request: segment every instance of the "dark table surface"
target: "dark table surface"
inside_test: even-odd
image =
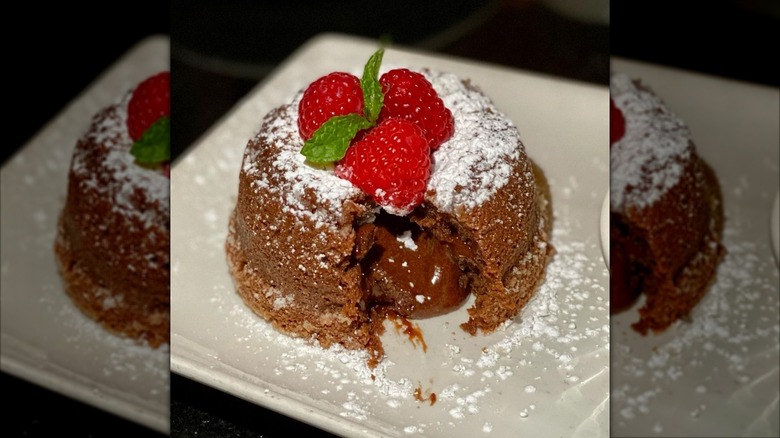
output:
[[[10,103],[15,112],[6,147],[0,149],[0,163],[6,160],[97,76],[138,41],[151,34],[171,34],[172,46],[173,153],[177,156],[307,38],[326,30],[376,37],[390,32],[398,44],[603,85],[607,85],[609,54],[778,87],[779,69],[766,58],[754,57],[745,47],[761,46],[768,54],[776,39],[780,22],[779,1],[739,1],[708,2],[703,10],[698,2],[637,1],[612,4],[610,27],[579,22],[559,15],[533,0],[505,0],[455,6],[432,26],[414,22],[378,33],[379,25],[356,25],[355,17],[306,23],[306,31],[297,30],[289,19],[292,1],[262,3],[269,9],[240,14],[266,31],[253,35],[254,46],[246,42],[221,53],[226,39],[237,37],[221,28],[205,29],[198,15],[235,24],[240,19],[229,9],[240,3],[244,13],[252,2],[215,2],[174,0],[172,11],[150,2],[133,2],[122,15],[114,11],[102,21],[93,18],[96,11],[74,11],[73,5],[47,6],[47,15],[39,17],[36,4],[23,5],[20,16],[36,16],[29,31],[45,38],[20,37],[7,47],[7,59],[12,60]],[[317,429],[175,374],[171,379],[171,435],[191,438],[196,436],[269,437],[294,434],[328,435]],[[5,400],[14,400],[4,412],[3,436],[160,436],[153,431],[2,373],[2,389]],[[225,7],[223,16],[213,9],[214,2]],[[300,8],[313,7],[317,2],[300,1]],[[276,26],[284,26],[285,38],[281,38]],[[198,30],[207,38],[192,36]]]

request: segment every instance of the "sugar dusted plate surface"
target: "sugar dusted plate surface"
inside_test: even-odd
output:
[[[247,140],[255,133],[263,116],[316,78],[331,71],[359,71],[377,45],[373,42],[336,35],[322,35],[304,46],[230,112],[172,168],[172,371],[344,436],[404,436],[410,434],[433,436],[515,435],[520,429],[532,436],[609,436],[609,353],[608,276],[598,240],[601,204],[608,181],[608,114],[593,109],[607,108],[608,89],[469,62],[392,49],[385,54],[385,65],[428,68],[455,73],[479,86],[518,126],[531,158],[543,169],[551,187],[555,217],[553,242],[557,252],[538,295],[514,322],[492,335],[471,337],[457,326],[466,319],[465,308],[445,316],[419,321],[428,349],[426,353],[389,327],[384,339],[388,357],[371,373],[362,354],[334,349],[328,351],[279,334],[242,304],[229,275],[224,252],[228,216],[235,204],[242,156]],[[423,397],[436,393],[436,404],[414,400],[418,387]]]
[[[149,75],[169,68],[169,40],[164,37],[153,37],[139,43],[92,84],[3,166],[0,172],[2,206],[0,224],[2,228],[0,278],[2,285],[2,317],[0,359],[2,370],[68,396],[163,432],[169,431],[169,349],[167,345],[157,350],[137,345],[132,341],[109,334],[96,323],[81,314],[66,295],[56,266],[53,248],[57,221],[65,200],[68,167],[75,143],[88,127],[93,115],[99,110],[123,97],[126,92]]]
[[[636,307],[612,317],[612,433],[618,436],[776,436],[780,434],[778,388],[780,384],[778,341],[780,305],[777,267],[773,263],[766,217],[776,193],[780,162],[778,146],[780,132],[778,108],[779,90],[623,60],[613,60],[612,68],[642,81],[657,92],[688,125],[698,152],[717,174],[723,196],[725,217],[724,242],[727,253],[710,290],[692,313],[690,322],[678,322],[662,334],[643,337],[632,330],[629,325],[637,320]]]

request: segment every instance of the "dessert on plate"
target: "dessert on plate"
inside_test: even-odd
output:
[[[719,185],[713,172],[698,155],[687,127],[652,90],[640,82],[618,73],[611,76],[610,191],[611,289],[611,309],[613,313],[628,309],[642,293],[646,299],[639,311],[640,319],[632,326],[642,334],[662,331],[676,321],[687,317],[705,294],[714,279],[717,267],[724,254],[721,238],[723,225],[723,213]]]
[[[247,143],[240,174],[237,202],[230,220],[226,250],[231,273],[244,303],[283,332],[319,342],[324,348],[336,343],[352,349],[366,349],[377,360],[384,354],[378,337],[384,319],[393,315],[411,319],[431,317],[459,309],[472,294],[475,298],[461,327],[469,333],[490,332],[516,316],[537,290],[553,248],[549,244],[551,221],[549,198],[542,173],[529,159],[516,128],[476,86],[451,74],[432,71],[388,70],[379,77],[382,49],[369,60],[361,79],[345,72],[326,75],[265,116],[256,135]]]
[[[169,340],[169,72],[162,72],[143,81],[118,102],[103,109],[95,115],[86,133],[78,140],[72,157],[67,184],[67,198],[58,223],[55,251],[66,292],[80,309],[111,332],[132,338],[156,348]]]

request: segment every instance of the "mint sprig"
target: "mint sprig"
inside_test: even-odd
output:
[[[379,71],[384,53],[384,49],[381,48],[370,57],[364,69],[363,75],[360,80],[364,99],[364,108],[365,116],[372,124],[376,122],[383,104],[383,95],[381,85],[379,82]]]
[[[373,126],[373,123],[369,121],[361,115],[354,113],[330,118],[318,128],[310,139],[305,142],[301,152],[308,160],[314,163],[325,163],[337,161],[343,158],[349,146],[351,141],[360,130],[367,129]]]
[[[332,117],[320,126],[313,134],[311,138],[305,141],[301,152],[311,163],[328,163],[342,160],[352,140],[359,131],[371,128],[375,125],[383,104],[383,93],[378,78],[384,51],[381,47],[369,59],[365,66],[360,82],[364,100],[364,114],[362,115],[356,113]]]
[[[159,164],[170,160],[170,117],[164,116],[151,125],[133,145],[130,152],[139,164],[148,165]]]

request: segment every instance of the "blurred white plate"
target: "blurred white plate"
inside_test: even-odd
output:
[[[643,337],[629,328],[638,318],[635,307],[612,317],[612,433],[619,436],[774,436],[780,435],[778,400],[780,312],[778,270],[773,265],[766,221],[767,208],[776,192],[780,165],[778,89],[759,86],[618,59],[612,62],[612,69],[640,79],[664,99],[670,108],[688,124],[698,152],[716,173],[722,190],[725,216],[724,243],[727,253],[710,290],[694,311],[690,323],[679,322],[662,334]]]
[[[770,227],[772,239],[773,248],[776,259],[779,267],[780,265],[780,191],[775,198],[772,209],[770,220]]]
[[[557,251],[542,289],[512,325],[489,336],[468,336],[457,325],[466,320],[465,308],[445,316],[419,322],[429,349],[426,354],[390,329],[384,338],[389,356],[372,374],[358,355],[324,350],[280,335],[241,303],[227,269],[224,248],[229,214],[235,203],[243,150],[265,114],[319,76],[336,70],[359,71],[377,46],[375,42],[329,34],[307,43],[243,100],[172,168],[172,371],[344,436],[402,436],[413,434],[442,437],[473,436],[489,432],[496,436],[516,435],[520,431],[529,436],[608,436],[609,349],[608,276],[599,250],[599,208],[608,179],[608,123],[606,87],[597,87],[469,62],[392,49],[386,52],[384,65],[433,68],[456,73],[482,88],[517,124],[529,154],[544,171],[551,186],[555,216],[553,241]],[[416,401],[412,395],[415,388],[438,395],[436,404]]]
[[[84,133],[96,112],[123,97],[126,92],[151,74],[167,69],[169,64],[169,42],[167,37],[152,37],[139,43],[106,71],[7,162],[0,171],[2,208],[0,214],[2,264],[0,268],[2,322],[1,327],[0,367],[6,372],[165,433],[169,430],[169,358],[167,345],[158,350],[137,346],[134,342],[111,335],[77,309],[66,294],[56,266],[53,247],[57,221],[65,200],[68,168],[77,139]]]

